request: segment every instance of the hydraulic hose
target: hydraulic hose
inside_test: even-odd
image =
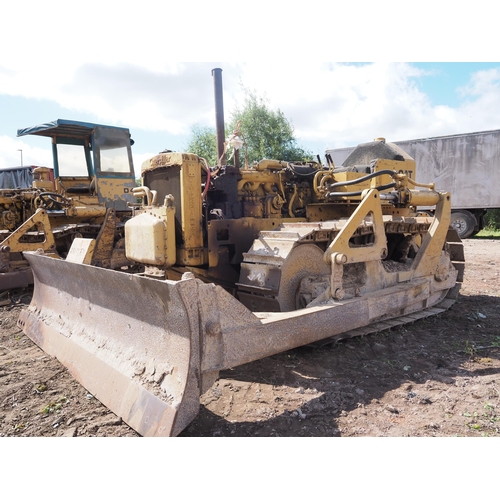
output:
[[[329,186],[329,189],[334,189],[339,187],[350,186],[355,185],[360,183],[382,175],[390,175],[391,177],[397,173],[397,172],[393,170],[385,169],[367,175],[350,181],[338,182],[333,184]],[[328,198],[342,197],[349,196],[359,196],[363,193],[362,189],[361,191],[351,192],[330,192],[325,196]],[[384,185],[373,188],[379,191],[382,191],[396,186],[396,182]]]
[[[316,169],[313,167],[306,165],[297,165],[289,164],[285,170],[289,171],[296,175],[300,177],[308,177],[315,176],[319,172],[323,171],[328,172],[329,170],[325,168],[320,169]]]
[[[383,175],[390,175],[391,177],[397,173],[396,171],[387,169],[385,170],[381,170],[356,179],[350,181],[338,182],[331,185],[330,188],[333,188],[354,185],[366,181],[378,176]]]
[[[362,195],[363,191],[358,191],[354,192],[331,192],[327,194],[327,198],[341,197],[360,196]],[[376,189],[377,191],[381,191],[395,187],[396,187],[396,183],[391,183],[384,185],[376,187],[372,189]]]

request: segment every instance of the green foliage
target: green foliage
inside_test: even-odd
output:
[[[493,210],[488,210],[484,217],[485,227],[485,229],[492,230],[500,230],[500,209],[491,209]]]
[[[27,427],[29,426],[29,422],[22,422],[14,425],[13,428],[14,432],[18,432],[23,430]]]
[[[248,149],[248,160],[250,164],[264,158],[288,161],[300,161],[312,159],[312,153],[299,147],[294,136],[294,129],[281,110],[272,110],[265,99],[257,96],[255,92],[245,89],[246,94],[244,108],[235,108],[229,127],[229,132],[236,130],[238,126],[246,142]]]
[[[232,113],[230,123],[225,125],[226,138],[235,131],[239,131],[246,143],[240,151],[240,163],[243,164],[246,151],[249,165],[265,158],[289,161],[305,161],[313,158],[313,153],[299,147],[294,136],[294,128],[280,109],[275,111],[269,108],[268,102],[263,98],[257,96],[255,92],[245,89],[246,96],[243,108],[238,108]],[[195,154],[206,159],[210,165],[216,165],[218,161],[217,154],[216,133],[214,128],[194,125],[191,130],[192,135],[187,145],[187,151]]]
[[[487,211],[484,217],[484,228],[476,236],[476,238],[492,238],[496,239],[500,238],[500,209],[492,209]]]
[[[57,412],[62,408],[62,406],[68,402],[68,398],[67,398],[63,396],[59,398],[57,402],[51,402],[43,408],[40,411],[40,413],[48,414],[52,413]]]
[[[473,357],[477,354],[477,350],[474,344],[469,342],[467,339],[465,342],[464,352],[470,357]]]
[[[195,154],[205,159],[209,165],[215,165],[218,163],[216,134],[215,129],[208,127],[203,127],[197,124],[192,126],[191,131],[191,137],[186,148],[187,152]]]
[[[500,239],[500,229],[494,230],[484,229],[477,233],[478,234],[474,236],[474,238],[479,239]]]

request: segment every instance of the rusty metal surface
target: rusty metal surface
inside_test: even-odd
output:
[[[454,275],[438,283],[430,277],[413,280],[347,300],[327,302],[323,305],[285,313],[253,313],[221,287],[194,279],[163,281],[75,263],[54,260],[42,255],[26,254],[36,278],[33,300],[29,308],[20,317],[20,324],[26,334],[49,354],[58,358],[82,385],[138,432],[145,436],[165,436],[176,435],[189,424],[199,411],[199,396],[210,386],[219,371],[327,338],[345,335],[350,331],[378,322],[416,313],[438,305],[455,283]]]
[[[175,205],[175,220],[182,235],[175,244],[175,267],[164,261],[165,233],[154,231],[156,215],[166,220],[159,207],[148,207],[150,217],[140,225],[141,231],[147,227],[150,236],[143,237],[137,232],[125,231],[125,249],[130,248],[126,238],[147,239],[159,249],[152,264],[140,245],[134,259],[146,266],[143,275],[135,275],[68,261],[56,261],[34,253],[25,254],[35,274],[35,290],[30,307],[21,314],[19,322],[25,333],[50,355],[56,356],[87,389],[139,433],[146,436],[174,436],[184,429],[198,413],[200,395],[209,388],[221,371],[306,344],[358,335],[392,326],[441,308],[441,304],[456,297],[460,265],[460,243],[447,235],[450,222],[450,198],[448,193],[431,193],[438,206],[432,219],[414,217],[410,209],[412,192],[408,175],[393,173],[390,160],[381,160],[380,176],[390,175],[394,182],[368,191],[374,177],[357,177],[346,171],[345,182],[335,182],[309,164],[305,170],[312,180],[304,187],[298,165],[285,172],[281,163],[244,177],[237,185],[232,172],[218,168],[206,197],[208,221],[201,217],[201,162],[183,155],[181,165],[171,166],[172,157],[162,153],[150,161],[143,170],[145,185],[161,199],[170,199]],[[346,219],[324,221],[319,208],[317,221],[303,219],[309,202],[337,198],[350,198],[357,203]],[[367,183],[363,191],[336,191],[355,182]],[[174,275],[179,281],[163,279]],[[394,192],[382,193],[393,186]],[[204,241],[204,223],[208,236]],[[242,262],[240,277],[236,272]]]
[[[114,240],[116,233],[116,222],[117,222],[115,209],[107,209],[105,218],[96,240],[94,253],[92,259],[92,264],[96,266],[109,268],[113,251],[114,244]]]
[[[89,266],[54,260],[44,256],[25,254],[34,271],[36,281],[31,307],[20,316],[20,324],[27,335],[47,353],[58,358],[82,385],[138,432],[143,435],[176,435],[195,417],[199,407],[199,375],[196,370],[199,364],[198,334],[199,330],[196,300],[191,300],[190,295],[196,288],[195,281],[163,282]]]
[[[5,273],[3,272],[8,272],[10,265],[10,247],[7,245],[0,244],[0,272]]]
[[[241,266],[240,278],[237,284],[240,299],[253,311],[290,311],[310,303],[324,302],[323,294],[328,294],[337,299],[348,298],[391,286],[402,281],[408,281],[415,277],[446,275],[450,267],[448,261],[440,262],[449,224],[449,195],[441,193],[436,216],[429,221],[419,218],[382,215],[377,191],[370,191],[349,220],[307,223],[284,223],[275,231],[260,231],[259,236],[248,251],[243,253],[244,260]],[[383,260],[387,255],[388,235],[404,234],[422,237],[422,243],[414,259],[406,259],[401,263],[391,259]],[[331,282],[328,290],[323,277],[331,274]],[[329,244],[326,252],[320,252],[318,245]],[[358,245],[351,245],[355,238]]]
[[[221,312],[220,316],[224,357],[222,363],[210,365],[204,357],[205,369],[226,369],[320,340],[344,334],[350,330],[367,326],[375,322],[414,313],[438,304],[445,298],[451,283],[444,284],[443,289],[436,289],[425,278],[401,284],[360,297],[342,301],[332,301],[324,305],[286,313],[267,313],[261,317],[259,322],[249,321],[243,326],[239,327],[230,320],[238,310],[238,322],[242,318],[251,319],[245,311],[239,310],[237,301],[227,294],[222,294],[223,290],[217,289],[217,306]]]
[[[1,244],[10,247],[11,252],[32,251],[42,248],[46,251],[55,251],[55,240],[50,221],[47,211],[42,209],[37,209],[35,213],[29,218],[18,228],[7,237]],[[37,231],[42,236],[41,240],[36,242],[26,241],[26,235],[33,230]]]
[[[225,162],[224,143],[225,139],[224,124],[223,92],[222,81],[222,69],[218,68],[213,68],[212,73],[214,84],[214,93],[215,107],[216,127],[217,149],[218,157],[223,165]]]
[[[28,286],[33,284],[33,274],[30,268],[25,268],[25,269],[8,272],[0,272],[0,292],[17,288],[24,288]]]

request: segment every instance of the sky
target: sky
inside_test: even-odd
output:
[[[53,0],[38,2],[29,0],[5,8],[4,25],[0,33],[0,132],[0,167],[24,165],[52,165],[50,139],[36,136],[17,137],[17,130],[60,118],[127,127],[131,131],[136,172],[143,161],[166,148],[185,151],[194,125],[215,127],[215,113],[212,68],[222,68],[226,123],[235,107],[244,105],[244,86],[267,99],[270,109],[281,110],[294,127],[297,145],[323,157],[327,148],[351,146],[380,137],[394,141],[489,130],[500,128],[500,62],[492,44],[485,43],[478,63],[474,42],[488,33],[489,19],[482,18],[478,28],[472,12],[461,18],[454,18],[450,11],[433,6],[433,16],[425,15],[427,2],[420,3],[423,12],[402,15],[396,2],[380,2],[367,8],[362,20],[356,11],[359,1],[348,11],[325,13],[311,0],[311,9],[294,16],[280,8],[290,3],[254,2],[262,11],[234,13],[225,2],[198,3],[196,10],[143,0],[140,5],[126,0],[115,2],[89,0],[85,9],[70,11],[70,3]],[[321,29],[325,19],[332,19],[331,27]],[[477,28],[463,32],[462,24]]]

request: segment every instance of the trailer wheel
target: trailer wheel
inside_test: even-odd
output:
[[[451,213],[451,226],[455,228],[460,238],[463,239],[470,237],[474,233],[475,227],[477,224],[475,217],[471,213],[467,211],[456,211]]]

